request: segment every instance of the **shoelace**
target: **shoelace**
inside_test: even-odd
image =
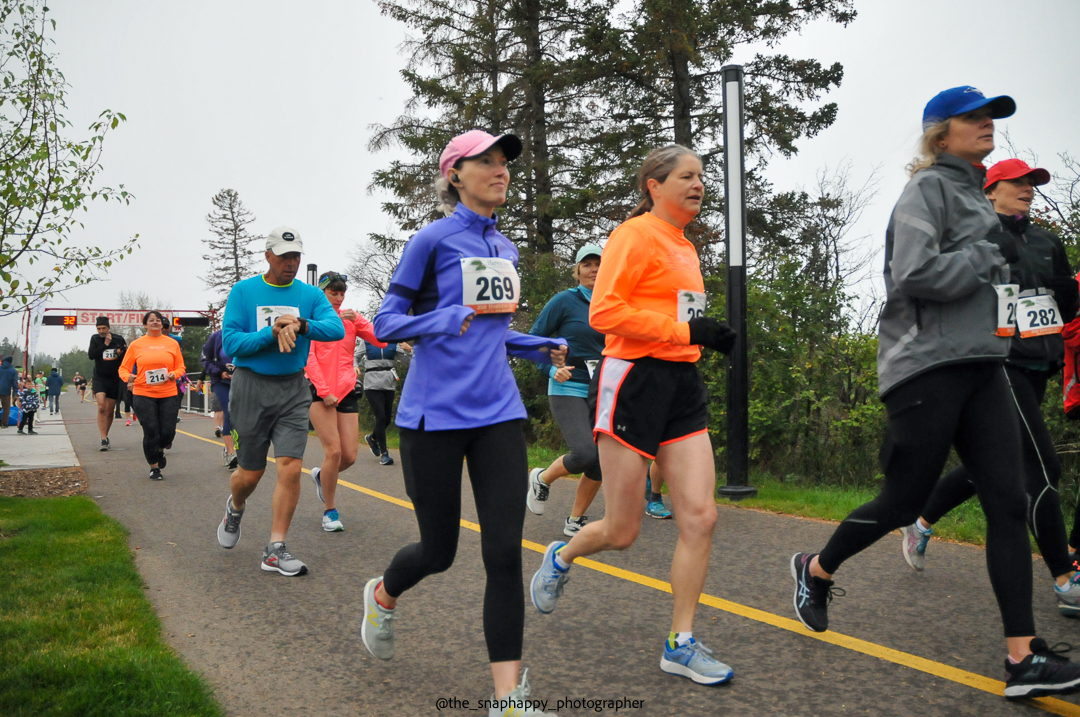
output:
[[[810,581],[811,602],[816,606],[826,606],[831,603],[834,597],[841,597],[846,596],[846,592],[843,588],[833,585],[823,585],[819,582]]]
[[[542,501],[546,501],[548,497],[549,493],[550,487],[541,480],[537,478],[536,484],[537,486],[538,500]]]
[[[1033,654],[1044,656],[1056,662],[1068,662],[1068,658],[1064,657],[1065,653],[1071,652],[1074,648],[1072,644],[1064,642],[1058,642],[1051,646],[1047,646],[1045,650],[1041,650]]]
[[[715,663],[719,662],[712,657],[714,651],[699,642],[695,641],[684,647],[689,647],[690,651],[697,654],[702,660]]]
[[[553,563],[551,568],[555,579],[554,587],[546,591],[554,595],[554,597],[559,598],[563,592],[565,584],[569,582],[570,578],[568,574],[558,570]]]
[[[236,531],[241,521],[242,513],[234,510],[230,507],[227,511],[224,530],[231,533]]]
[[[932,530],[925,533],[918,531],[921,536],[917,544],[915,549],[917,553],[924,554],[933,531]]]
[[[273,551],[273,553],[276,553],[280,561],[285,560],[293,560],[294,558],[288,550],[285,544],[283,542],[279,548]]]

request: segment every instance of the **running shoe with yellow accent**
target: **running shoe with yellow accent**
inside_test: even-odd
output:
[[[375,592],[377,587],[382,580],[381,576],[369,580],[365,587],[363,595],[364,613],[361,629],[361,635],[362,641],[367,650],[375,657],[381,660],[391,660],[394,656],[396,646],[393,625],[396,610],[388,610],[380,605],[375,598]]]
[[[499,699],[492,695],[488,717],[559,717],[554,713],[543,712],[541,708],[546,707],[546,701],[532,700],[531,695],[531,688],[527,679],[528,668],[523,673],[521,682],[508,696]]]

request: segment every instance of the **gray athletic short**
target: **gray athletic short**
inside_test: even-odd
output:
[[[223,411],[223,407],[221,406],[220,402],[215,394],[210,390],[206,394],[209,398],[209,405],[210,411],[215,413]]]
[[[276,457],[303,458],[306,446],[309,412],[311,398],[304,372],[281,376],[262,375],[238,366],[232,380],[229,401],[229,409],[239,466],[245,470],[256,471],[265,469],[269,449],[272,442]]]

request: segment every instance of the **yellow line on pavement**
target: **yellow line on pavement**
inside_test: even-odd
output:
[[[925,658],[854,637],[831,631],[823,633],[812,633],[798,621],[703,593],[699,600],[701,604],[817,640],[920,671],[963,685],[999,696],[1003,694],[1005,683]],[[672,593],[671,583],[586,558],[578,558],[574,564],[666,593]],[[1080,706],[1056,698],[1044,697],[1026,701],[1031,705],[1057,715],[1068,717],[1080,717]],[[338,484],[380,500],[413,510],[411,502],[339,479]],[[541,554],[546,551],[546,546],[527,540],[522,540],[523,547]],[[225,444],[177,429],[180,434],[217,445]],[[461,526],[479,533],[480,525],[460,519]],[[310,469],[302,468],[304,473],[310,473]]]

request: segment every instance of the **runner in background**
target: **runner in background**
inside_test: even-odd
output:
[[[228,296],[222,328],[223,349],[235,365],[228,400],[239,468],[231,476],[225,515],[217,530],[218,543],[227,550],[235,547],[241,535],[241,523],[247,500],[264,475],[271,443],[275,453],[277,479],[273,499],[273,516],[269,542],[262,553],[261,570],[291,576],[306,574],[307,566],[291,554],[284,542],[299,498],[302,461],[308,438],[307,428],[311,396],[304,370],[312,341],[339,341],[345,336],[342,322],[321,291],[295,279],[304,246],[296,230],[278,226],[267,235],[265,256],[268,266],[266,273],[236,283]]]
[[[589,308],[596,277],[600,267],[602,250],[597,244],[586,244],[576,252],[573,275],[579,286],[558,293],[546,304],[530,330],[533,335],[549,337],[560,336],[566,338],[575,365],[557,368],[550,364],[537,364],[542,373],[548,377],[548,394],[551,413],[571,452],[557,458],[546,469],[538,467],[530,471],[526,506],[536,515],[544,515],[551,484],[559,478],[573,474],[583,474],[577,483],[574,505],[563,526],[563,534],[572,537],[587,523],[586,513],[601,485],[602,476],[597,449],[592,434],[592,422],[587,399],[590,381],[604,349],[604,336],[589,325]]]
[[[347,275],[326,271],[320,276],[318,285],[339,317],[344,327],[344,338],[335,342],[314,342],[310,350],[305,370],[311,385],[310,419],[322,446],[324,455],[323,464],[310,470],[320,500],[323,504],[322,527],[325,532],[339,532],[344,530],[335,502],[338,475],[355,463],[359,446],[358,401],[355,391],[356,380],[353,355],[357,338],[381,347],[387,344],[378,341],[369,321],[352,309],[341,310],[347,288]]]
[[[220,420],[215,413],[216,426],[215,435],[223,438],[224,445],[222,454],[223,464],[234,471],[238,465],[229,409],[229,396],[233,372],[235,368],[230,357],[224,351],[222,337],[222,329],[211,332],[202,350],[201,362],[210,381],[211,397],[216,401],[221,413]]]
[[[42,405],[42,406],[46,405],[48,389],[46,379],[44,372],[38,372],[35,382],[35,386],[39,393]]]
[[[85,378],[81,376],[79,372],[76,371],[72,379],[72,382],[75,387],[80,403],[84,402],[87,382]]]
[[[1015,313],[1019,326],[1011,341],[1005,368],[1012,400],[1019,412],[1025,489],[1028,496],[1028,521],[1046,565],[1056,583],[1054,590],[1060,612],[1067,617],[1080,617],[1080,575],[1072,565],[1058,491],[1062,467],[1040,408],[1049,379],[1061,370],[1065,352],[1061,332],[1064,323],[1075,319],[1080,301],[1080,287],[1073,275],[1060,238],[1028,221],[1036,186],[1050,182],[1049,171],[1032,168],[1018,158],[998,162],[988,170],[983,190],[994,206],[1003,229],[1011,235],[1019,254],[1019,261],[1010,264],[1010,282],[1018,287],[1019,296]],[[903,557],[912,568],[922,571],[931,527],[949,512],[975,495],[973,477],[963,465],[940,478],[916,522],[901,529]]]
[[[735,331],[705,314],[706,298],[697,251],[682,231],[698,215],[704,195],[701,160],[691,149],[671,144],[648,154],[639,172],[640,202],[628,220],[615,229],[604,249],[604,257],[593,292],[589,318],[592,327],[606,335],[605,354],[589,392],[590,405],[595,406],[594,432],[604,476],[605,517],[584,527],[567,543],[551,542],[531,583],[532,604],[544,615],[554,611],[574,559],[608,550],[625,550],[636,541],[642,520],[648,461],[653,459],[663,468],[677,518],[679,537],[670,571],[674,605],[671,630],[661,652],[660,669],[707,685],[731,680],[732,669],[711,657],[712,652],[693,638],[693,619],[707,573],[716,518],[714,457],[707,429],[709,396],[695,364],[703,346],[730,353],[736,341]]]
[[[1013,115],[1016,103],[1007,96],[988,98],[971,86],[942,91],[925,106],[918,158],[909,166],[911,177],[893,211],[886,234],[884,271],[887,300],[879,321],[878,386],[889,419],[881,456],[884,483],[876,499],[854,510],[837,528],[821,553],[795,553],[789,566],[795,583],[793,602],[797,616],[810,631],[828,630],[828,604],[837,591],[831,578],[841,565],[893,530],[912,524],[929,499],[953,446],[971,473],[987,522],[987,566],[1002,618],[1007,645],[1005,697],[1015,699],[1075,691],[1080,685],[1080,668],[1055,652],[1036,634],[1032,606],[1032,565],[1027,527],[1019,419],[1003,363],[1009,351],[1011,265],[1021,262],[1015,237],[1003,230],[994,208],[982,193],[986,174],[981,162],[994,148],[994,119]]]
[[[63,386],[63,380],[56,368],[52,368],[50,374],[46,379],[46,384],[48,401],[50,416],[60,412],[59,403],[59,399]]]
[[[412,346],[408,343],[403,341],[389,344],[382,348],[364,341],[358,345],[355,354],[357,366],[356,371],[358,377],[360,372],[359,364],[363,366],[362,390],[372,410],[375,422],[373,432],[363,437],[372,453],[385,466],[394,465],[394,460],[388,453],[386,441],[386,430],[390,424],[398,377],[394,364],[402,354],[412,354]]]
[[[487,578],[483,609],[483,627],[497,698],[523,700],[531,694],[526,674],[519,683],[524,625],[521,555],[528,467],[522,422],[526,415],[507,355],[542,361],[546,355],[557,366],[565,364],[566,342],[521,334],[509,329],[520,294],[517,247],[497,230],[495,208],[505,203],[509,177],[507,162],[521,155],[522,142],[512,134],[495,137],[477,129],[452,138],[440,157],[441,178],[435,184],[447,216],[426,226],[409,239],[374,322],[380,340],[393,342],[415,337],[415,354],[399,402],[396,423],[400,430],[400,453],[406,491],[413,503],[421,541],[400,549],[383,576],[371,579],[364,588],[364,617],[361,634],[365,646],[377,659],[390,660],[396,651],[393,627],[399,597],[427,576],[450,569],[456,555],[460,527],[462,462],[466,460],[481,529],[481,550]],[[488,715],[541,715],[533,709],[506,711],[492,707]]]
[[[178,344],[168,339],[163,330],[168,323],[161,312],[152,309],[145,314],[142,321],[147,333],[133,341],[126,352],[118,373],[134,397],[135,410],[141,417],[144,456],[150,467],[149,479],[157,481],[164,479],[161,470],[166,467],[165,448],[171,445],[176,433],[176,419],[180,397],[176,387],[178,381],[185,373],[184,361]]]
[[[110,449],[109,434],[114,419],[113,415],[122,382],[117,374],[126,348],[126,342],[122,336],[111,333],[109,321],[106,316],[99,316],[96,321],[96,335],[91,338],[87,356],[96,363],[92,380],[92,389],[97,405],[97,422],[101,439],[100,450],[105,451]]]
[[[19,392],[21,382],[17,371],[13,366],[13,356],[6,356],[0,363],[0,411],[2,411],[2,420],[0,420],[0,429],[5,429],[9,427],[10,411],[12,404],[12,396]]]
[[[1064,374],[1063,381],[1064,411],[1068,420],[1080,420],[1080,317],[1066,324],[1062,331],[1064,346]],[[1080,570],[1080,563],[1077,553],[1080,548],[1080,509],[1075,513],[1073,525],[1068,540],[1070,559],[1074,569]],[[1080,273],[1076,278],[1080,282]]]
[[[134,410],[134,401],[132,392],[125,382],[120,384],[119,397],[116,404],[116,410],[115,419],[126,418],[125,426],[130,426],[134,417],[137,420]]]

